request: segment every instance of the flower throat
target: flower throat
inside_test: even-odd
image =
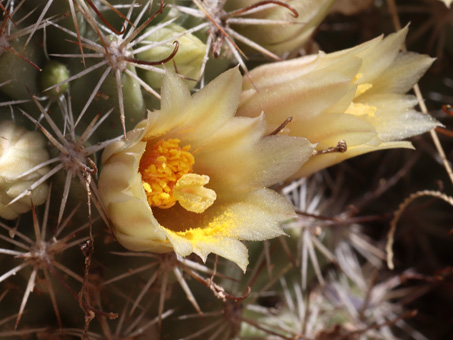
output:
[[[189,152],[190,144],[181,148],[179,139],[170,139],[159,141],[147,148],[140,161],[139,171],[142,176],[142,182],[147,198],[148,203],[151,207],[155,207],[163,209],[171,208],[177,201],[185,209],[192,212],[201,213],[205,211],[208,207],[212,205],[216,198],[216,192],[203,186],[209,182],[209,177],[205,175],[193,174],[194,156]]]

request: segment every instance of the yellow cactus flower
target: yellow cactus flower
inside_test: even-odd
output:
[[[127,139],[118,141],[108,146],[102,156],[102,169],[99,180],[99,192],[106,212],[112,223],[116,238],[126,248],[135,251],[147,251],[159,253],[172,251],[184,257],[194,252],[205,261],[208,253],[215,253],[237,263],[244,271],[248,263],[247,249],[239,240],[264,240],[284,234],[278,224],[294,216],[293,208],[282,196],[267,188],[293,174],[312,155],[313,147],[305,138],[275,135],[265,135],[266,127],[263,114],[253,118],[235,116],[240,97],[242,80],[239,70],[235,68],[225,72],[191,97],[183,81],[174,74],[169,73],[163,80],[161,110],[148,113],[148,118],[127,134]]]
[[[164,68],[164,64],[167,68],[177,70],[177,72],[187,78],[184,83],[192,90],[201,76],[201,72],[203,61],[205,55],[206,45],[194,35],[188,32],[184,27],[174,24],[169,24],[158,29],[151,27],[143,33],[146,38],[141,41],[142,48],[140,48],[141,52],[137,53],[137,57],[142,60],[149,61],[162,60],[168,57],[174,49],[173,41],[177,40],[179,44],[178,51],[172,60],[155,67]],[[152,71],[147,71],[143,70],[141,73],[145,81],[151,86],[156,89],[161,89],[162,83],[163,75]],[[168,41],[166,45],[157,43]]]
[[[316,149],[320,151],[335,147],[340,141],[346,141],[347,152],[320,152],[309,160],[293,177],[305,176],[349,158],[373,151],[392,148],[412,148],[412,143],[401,140],[427,131],[437,126],[438,122],[430,117],[414,110],[417,101],[414,97],[405,94],[418,80],[434,60],[426,55],[399,52],[407,33],[406,28],[385,38],[379,37],[353,48],[329,54],[321,53],[283,62],[265,65],[250,71],[250,78],[243,77],[243,89],[238,114],[244,116],[255,117],[264,112],[270,132],[289,116],[294,118],[282,132],[288,135],[306,137],[311,143],[317,143]]]
[[[45,148],[45,139],[37,132],[29,131],[22,127],[18,126],[13,121],[2,121],[0,124],[0,217],[7,219],[16,219],[19,215],[28,211],[32,208],[32,204],[36,206],[44,203],[47,197],[48,187],[46,183],[42,183],[27,195],[11,203],[15,199],[20,195],[27,191],[29,187],[37,181],[50,170],[46,165],[32,170],[49,159],[49,155]]]

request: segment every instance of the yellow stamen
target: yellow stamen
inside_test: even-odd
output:
[[[173,197],[173,189],[180,178],[184,175],[192,172],[192,167],[194,163],[194,157],[189,151],[190,147],[189,145],[182,148],[179,145],[180,140],[176,139],[171,139],[167,140],[162,140],[152,145],[144,153],[140,161],[139,171],[142,176],[142,182],[147,196],[148,202],[151,206],[162,208],[170,208],[176,203],[177,199]]]
[[[205,175],[192,174],[192,169],[194,162],[194,156],[189,152],[190,146],[186,146],[182,148],[179,146],[180,140],[176,139],[170,139],[168,140],[162,140],[154,144],[148,146],[140,161],[139,170],[142,176],[142,183],[150,206],[166,209],[172,207],[177,201],[186,210],[197,213],[202,213],[213,204],[216,198],[216,192],[203,186],[209,182],[209,177]]]

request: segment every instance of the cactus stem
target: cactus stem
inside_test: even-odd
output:
[[[20,232],[0,222],[0,228],[6,229],[10,234],[18,237],[22,241],[18,241],[2,236],[1,238],[7,242],[23,249],[22,251],[9,252],[5,249],[0,248],[0,253],[11,255],[24,261],[21,264],[8,271],[0,277],[0,282],[22,270],[24,268],[29,267],[33,268],[32,272],[29,277],[27,285],[23,295],[19,311],[14,328],[17,329],[31,292],[33,292],[35,285],[37,276],[39,269],[43,272],[51,301],[60,329],[62,326],[61,319],[56,299],[55,292],[48,272],[55,273],[57,268],[73,278],[77,281],[82,282],[82,278],[63,265],[57,262],[55,256],[61,253],[79,243],[87,239],[89,237],[81,237],[74,240],[77,235],[88,227],[88,223],[63,238],[57,239],[58,233],[53,235],[48,242],[46,239],[46,232],[49,213],[51,189],[47,198],[44,215],[42,223],[39,223],[36,212],[36,208],[32,206],[34,236],[33,240]],[[62,226],[66,226],[78,208],[78,205],[63,222]]]
[[[123,85],[122,74],[126,74],[144,88],[143,89],[160,100],[159,94],[127,68],[137,66],[161,73],[165,71],[153,66],[167,62],[175,56],[178,50],[179,42],[175,41],[175,47],[172,53],[165,59],[151,62],[140,60],[133,57],[134,53],[133,48],[141,39],[137,38],[139,33],[143,31],[155,18],[159,13],[159,11],[147,19],[143,24],[136,28],[139,18],[129,27],[130,20],[127,21],[125,29],[121,36],[117,36],[110,38],[104,35],[97,24],[92,23],[93,19],[86,12],[84,16],[94,30],[95,29],[100,40],[100,44],[81,37],[81,41],[80,45],[95,52],[94,54],[77,55],[59,54],[53,55],[59,57],[87,57],[104,59],[99,62],[47,89],[48,90],[80,78],[90,73],[103,66],[107,65],[107,68],[99,79],[78,118],[75,125],[79,123],[109,74],[112,73],[115,79],[121,121],[124,138],[126,134],[126,126],[125,122],[126,116],[125,107],[123,96]],[[55,23],[51,24],[74,37],[78,37],[77,34]],[[149,4],[145,6],[138,17],[141,17]],[[100,26],[103,30],[110,31],[109,27]]]
[[[23,197],[40,184],[62,169],[66,170],[66,179],[63,192],[63,196],[58,217],[58,225],[60,225],[70,189],[72,178],[78,177],[82,183],[89,183],[86,187],[89,200],[93,202],[107,223],[107,219],[103,213],[97,194],[95,182],[90,179],[97,171],[90,157],[110,143],[115,139],[88,147],[84,146],[88,139],[93,133],[107,117],[110,113],[109,111],[98,123],[99,115],[97,115],[83,132],[80,138],[76,138],[74,120],[72,114],[70,95],[67,107],[63,106],[70,125],[68,131],[60,131],[55,123],[44,108],[40,104],[34,96],[33,99],[47,122],[50,126],[55,134],[56,138],[36,120],[22,110],[24,115],[30,119],[44,134],[53,146],[58,149],[59,155],[43,164],[37,166],[22,175],[23,176],[51,163],[59,163],[56,166],[40,179],[34,183],[14,200],[15,201]],[[94,190],[94,196],[91,195],[90,188]]]
[[[266,24],[271,25],[293,24],[293,21],[271,20],[267,20],[251,18],[235,18],[238,16],[245,15],[262,9],[266,9],[270,6],[281,6],[285,7],[291,12],[294,17],[298,17],[298,12],[292,7],[281,1],[262,1],[250,6],[245,7],[241,9],[227,12],[223,8],[224,2],[219,1],[212,4],[208,2],[204,2],[197,0],[193,0],[199,10],[192,9],[181,6],[173,6],[182,12],[198,18],[204,18],[208,21],[196,27],[199,31],[209,26],[208,32],[206,56],[202,66],[200,77],[204,74],[207,60],[210,52],[216,58],[220,56],[222,48],[227,48],[229,53],[233,56],[247,75],[249,74],[247,67],[244,61],[247,58],[243,51],[239,48],[235,41],[236,40],[256,50],[262,54],[274,60],[281,61],[280,57],[258,44],[235,31],[230,26],[231,23],[237,24],[260,25]]]

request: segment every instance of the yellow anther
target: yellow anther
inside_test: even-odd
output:
[[[354,82],[362,78],[363,77],[363,73],[360,73],[356,74],[354,78],[351,80]]]
[[[373,85],[370,83],[361,83],[363,84],[358,84],[357,87],[355,95],[355,97],[357,97],[364,93],[371,88],[372,88]],[[363,75],[362,73],[358,73],[352,80],[353,83],[356,83],[355,82],[363,77]]]
[[[371,117],[374,117],[374,115],[377,109],[376,107],[361,103],[356,103],[352,102],[346,110],[345,113],[350,114],[357,116],[362,116],[367,115]]]
[[[152,189],[149,183],[145,182],[143,182],[143,186],[145,190],[147,193],[151,193],[152,191]]]
[[[170,139],[168,140],[162,140],[154,144],[147,148],[140,161],[139,171],[142,176],[142,181],[150,206],[162,208],[169,208],[175,204],[177,200],[173,196],[173,189],[179,179],[184,175],[192,172],[192,167],[194,163],[194,156],[189,152],[190,146],[179,147],[180,140],[176,139]]]
[[[365,84],[360,84],[358,85],[356,90],[355,97],[357,97],[362,94],[369,90],[371,87],[372,89],[372,84],[370,83],[363,83]]]
[[[189,211],[197,213],[202,213],[213,204],[216,198],[216,192],[203,186],[209,182],[209,177],[205,175],[192,174],[192,167],[194,163],[194,156],[189,152],[190,146],[179,147],[180,140],[176,139],[170,139],[168,140],[162,140],[150,146],[148,146],[140,161],[139,171],[142,176],[142,181],[143,187],[147,196],[148,203],[151,207],[166,208],[171,208],[177,201],[184,208]]]

